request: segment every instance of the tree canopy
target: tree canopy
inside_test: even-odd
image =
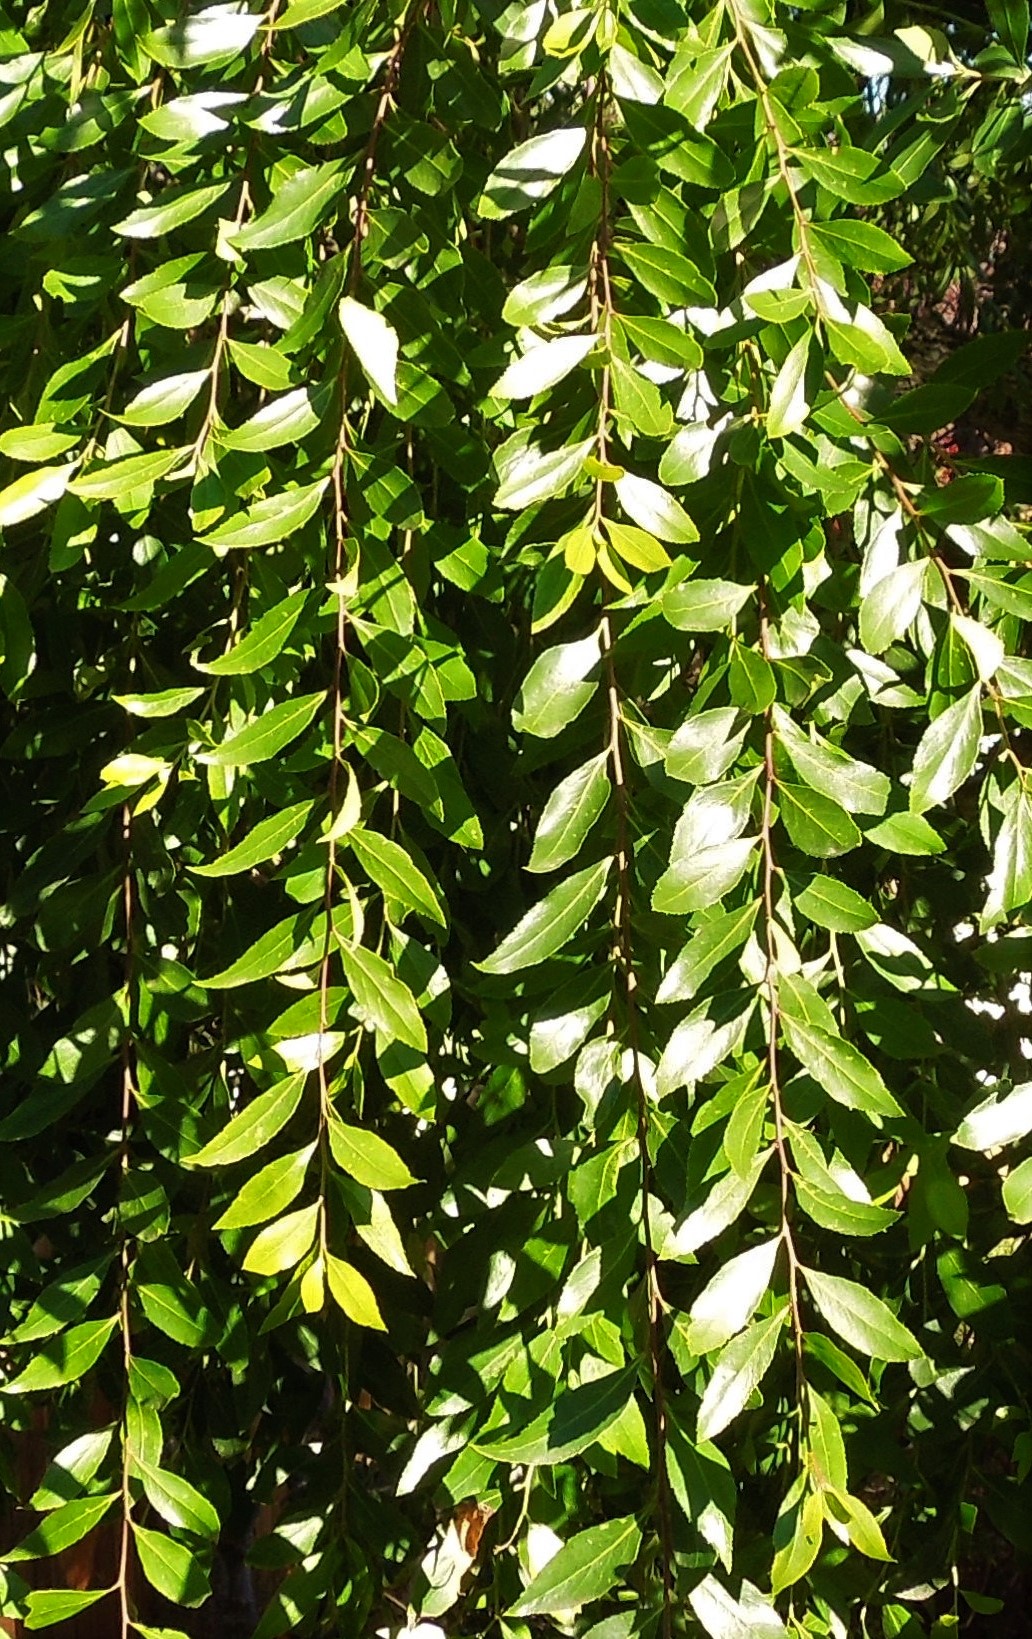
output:
[[[102,1639],[192,1633],[628,1639],[910,1639],[1010,1632],[1032,1546],[1030,1369],[1032,749],[1032,471],[1025,368],[1032,135],[1027,0],[969,4],[511,0],[214,0],[0,2],[0,151],[5,212],[0,500],[0,1052],[0,1410],[0,1613],[9,1627]]]

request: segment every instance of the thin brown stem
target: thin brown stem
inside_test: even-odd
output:
[[[135,901],[133,875],[133,815],[127,804],[122,810],[123,881],[122,886],[122,907],[125,942],[124,979],[127,1024],[122,1038],[119,1172],[124,1183],[130,1167],[130,1144],[135,1091],[134,1033],[135,1021],[134,987],[135,983]],[[120,1486],[122,1508],[117,1583],[120,1619],[120,1639],[129,1639],[132,1616],[129,1589],[132,1503],[127,1425],[123,1413]],[[132,1353],[129,1304],[129,1288],[132,1257],[129,1239],[123,1235],[120,1250],[119,1289],[119,1322],[123,1360],[124,1394],[128,1401]]]
[[[193,446],[193,460],[199,459],[217,418],[221,366],[228,339],[230,279],[224,290],[211,370],[211,381],[205,417]],[[250,177],[257,136],[256,132],[252,131],[245,156],[239,196],[232,231],[240,230],[252,208]],[[272,0],[265,23],[258,58],[258,69],[252,94],[257,97],[264,88],[269,54],[274,37],[274,22],[282,0]]]
[[[344,723],[343,690],[346,655],[347,617],[344,591],[349,523],[345,476],[351,440],[348,411],[350,353],[343,350],[338,378],[340,421],[332,471],[333,537],[332,582],[336,590],[337,607],[331,691],[332,729],[332,759],[329,780],[330,823],[323,903],[326,924],[319,978],[321,1036],[327,1030],[333,935],[333,912],[336,894],[337,850],[332,828],[339,807]],[[427,0],[417,0],[410,10],[386,59],[383,83],[363,157],[360,162],[348,287],[352,295],[360,284],[362,246],[368,227],[369,204],[381,132],[390,111],[405,50]],[[324,1154],[325,1123],[328,1116],[329,1092],[325,1066],[320,1055],[321,1150]]]
[[[368,228],[369,202],[375,174],[380,137],[392,105],[403,58],[412,33],[424,11],[429,0],[416,0],[411,5],[385,63],[383,83],[363,157],[360,165],[349,273],[349,291],[353,296],[360,282],[362,247]]]
[[[764,722],[764,767],[763,806],[760,836],[762,859],[762,896],[766,966],[765,981],[769,1013],[767,1049],[768,1076],[775,1129],[775,1149],[778,1160],[780,1183],[780,1236],[786,1253],[790,1315],[796,1364],[796,1396],[800,1416],[805,1405],[806,1387],[803,1351],[803,1330],[799,1297],[799,1265],[791,1225],[792,1192],[791,1187],[792,1169],[787,1146],[779,1062],[780,1010],[778,993],[775,897],[776,862],[773,841],[773,813],[776,778],[774,751],[773,708],[768,706]],[[769,662],[769,625],[765,587],[760,583],[760,647],[763,658]]]
[[[617,874],[615,965],[623,984],[623,1000],[637,1106],[637,1137],[641,1178],[642,1230],[646,1269],[649,1366],[653,1387],[658,1512],[664,1598],[662,1628],[664,1639],[670,1639],[673,1631],[673,1536],[667,1463],[668,1421],[663,1371],[663,1303],[651,1216],[653,1170],[649,1147],[649,1104],[641,1069],[640,1026],[633,947],[632,916],[633,871],[629,819],[629,793],[627,785],[619,688],[614,659],[614,642],[609,612],[602,617],[601,634],[609,724],[609,756],[616,811],[615,859]]]
[[[674,1587],[673,1531],[667,1461],[668,1419],[664,1381],[663,1303],[651,1216],[653,1170],[649,1147],[649,1103],[641,1068],[640,1025],[633,943],[633,860],[630,827],[630,801],[612,616],[604,603],[600,631],[608,716],[608,752],[616,815],[615,860],[617,879],[613,960],[620,977],[637,1110],[637,1136],[641,1182],[641,1201],[648,1321],[649,1370],[652,1377],[659,1532],[663,1589],[662,1639],[671,1639],[673,1631]],[[601,374],[597,428],[598,460],[607,461],[609,420],[611,415],[609,362],[614,312],[608,255],[610,235],[610,157],[605,125],[608,87],[604,73],[597,84],[591,165],[600,185],[601,203],[598,231],[592,249],[589,284],[592,323],[606,351]],[[605,483],[601,477],[596,482],[593,523],[597,530],[604,516]]]
[[[228,280],[222,298],[219,326],[217,331],[210,373],[211,377],[205,414],[192,448],[194,461],[200,458],[218,417],[218,397],[221,378],[221,367],[228,340],[230,283]],[[234,231],[242,226],[251,208],[249,184],[246,173],[242,181],[233,225]]]
[[[806,268],[818,315],[823,313],[823,304],[820,290],[819,273],[808,237],[809,221],[801,205],[790,167],[790,150],[777,123],[767,82],[752,47],[748,32],[735,1],[730,0],[730,10],[735,29],[737,42],[750,73],[767,132],[773,146],[779,173],[787,193],[797,228],[800,250]]]

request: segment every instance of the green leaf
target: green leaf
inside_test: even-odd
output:
[[[127,425],[148,427],[165,425],[180,418],[194,401],[211,378],[209,370],[194,370],[166,377],[150,382],[123,407],[118,419]]]
[[[769,438],[782,438],[798,431],[804,426],[809,416],[811,403],[806,387],[806,378],[813,336],[808,330],[801,336],[788,353],[771,388],[766,418],[766,430]]]
[[[822,1543],[824,1522],[824,1506],[819,1492],[807,1491],[800,1504],[789,1513],[788,1520],[792,1533],[783,1546],[778,1546],[772,1563],[771,1578],[772,1593],[774,1598],[807,1575],[816,1560]],[[778,1526],[773,1540],[778,1544]]]
[[[228,127],[229,112],[245,100],[243,94],[225,91],[214,91],[176,97],[141,115],[139,123],[145,130],[162,141],[189,144],[209,136],[224,132]]]
[[[546,872],[554,870],[576,858],[592,828],[604,810],[609,794],[608,755],[603,753],[583,764],[554,788],[542,811],[535,835],[533,849],[526,869],[533,872]]]
[[[2,1385],[3,1394],[16,1395],[54,1389],[80,1380],[99,1359],[117,1323],[116,1316],[106,1319],[86,1322],[46,1340],[36,1351],[24,1369]]]
[[[390,406],[398,403],[397,376],[399,341],[393,326],[376,310],[365,306],[348,295],[339,302],[338,313],[343,332],[372,385]]]
[[[898,1320],[882,1300],[853,1281],[803,1268],[802,1273],[817,1309],[830,1326],[849,1344],[867,1357],[891,1362],[921,1359],[924,1352],[911,1332]]]
[[[724,90],[734,49],[731,43],[709,50],[698,50],[694,41],[685,40],[676,52],[669,70],[664,100],[669,106],[685,117],[696,130],[704,131],[716,109]]]
[[[580,271],[566,264],[557,264],[533,273],[514,287],[506,297],[502,312],[503,322],[515,328],[533,325],[545,325],[562,316],[580,301],[586,289],[586,282]]]
[[[650,294],[674,307],[683,307],[686,302],[706,294],[706,284],[693,262],[683,255],[669,247],[631,242],[620,242],[616,247],[620,257],[636,281]]]
[[[314,167],[298,169],[278,187],[268,208],[247,225],[229,236],[233,247],[244,254],[276,248],[304,238],[324,220],[334,202],[342,199],[341,162],[331,161]]]
[[[687,944],[667,969],[656,993],[656,1003],[665,1004],[689,1000],[696,994],[712,970],[731,953],[741,947],[751,932],[759,907],[758,900],[743,907],[718,914],[698,927]]]
[[[326,394],[304,387],[293,389],[267,402],[254,415],[237,427],[219,433],[220,441],[227,449],[258,452],[279,448],[289,443],[298,443],[310,432],[320,425],[322,409],[326,401]]]
[[[688,1599],[694,1613],[710,1639],[786,1639],[787,1631],[781,1618],[769,1603],[747,1582],[742,1583],[741,1598],[737,1600],[709,1574],[689,1592]]]
[[[82,1539],[103,1518],[117,1498],[117,1492],[101,1496],[93,1496],[70,1501],[46,1515],[42,1522],[15,1546],[0,1555],[4,1563],[24,1561],[58,1554]]]
[[[30,1590],[26,1597],[26,1615],[24,1626],[28,1631],[37,1631],[73,1619],[93,1605],[110,1594],[110,1590],[78,1590],[57,1589],[53,1590]]]
[[[578,1387],[561,1389],[552,1405],[515,1434],[507,1434],[504,1429],[476,1442],[477,1449],[493,1460],[514,1464],[552,1465],[565,1462],[584,1451],[618,1420],[632,1396],[638,1368],[634,1363],[583,1383]]]
[[[892,1557],[887,1548],[880,1528],[873,1514],[859,1498],[847,1494],[843,1488],[829,1487],[826,1492],[828,1512],[835,1512],[847,1528],[849,1539],[857,1549],[868,1557],[891,1564]]]
[[[721,999],[715,1004],[705,1002],[675,1027],[657,1066],[657,1091],[660,1098],[711,1074],[725,1059],[737,1052],[751,1012],[751,1004],[747,1001],[745,1007],[732,1012],[730,1017],[724,1017],[725,1009]]]
[[[177,448],[129,456],[99,464],[71,481],[67,488],[84,500],[116,499],[130,494],[135,490],[151,486],[183,465],[192,454],[190,448]],[[2,497],[0,497],[0,521],[2,521]]]
[[[614,487],[621,505],[632,521],[645,531],[663,541],[676,544],[691,543],[699,539],[697,527],[679,502],[663,487],[649,480],[627,473],[616,479]]]
[[[771,1365],[788,1315],[787,1304],[769,1318],[755,1322],[726,1345],[717,1359],[699,1408],[697,1433],[699,1440],[710,1440],[723,1431],[741,1412]]]
[[[304,801],[293,805],[258,822],[242,840],[219,858],[203,865],[193,865],[189,867],[192,873],[204,877],[220,877],[233,875],[248,870],[281,853],[301,833],[313,807],[312,801]]]
[[[702,363],[702,350],[695,338],[677,323],[662,318],[624,314],[613,320],[615,333],[622,332],[631,346],[643,355],[644,359],[675,368],[700,368]],[[661,464],[660,477],[664,483],[674,484],[689,481],[677,478],[664,472]]]
[[[132,1525],[134,1542],[142,1570],[147,1580],[161,1595],[177,1604],[193,1608],[203,1603],[211,1595],[208,1571],[197,1556],[181,1543],[159,1532],[140,1526],[133,1520]]]
[[[98,1183],[108,1169],[110,1158],[106,1157],[74,1163],[51,1183],[45,1185],[34,1195],[11,1210],[9,1214],[14,1221],[28,1223],[47,1217],[73,1211],[93,1193]],[[3,1136],[6,1140],[13,1129],[7,1123],[13,1123],[14,1136],[19,1136],[28,1128],[27,1137],[47,1129],[55,1110],[45,1111],[40,1119],[40,1106],[45,1106],[48,1100],[37,1095],[34,1099],[26,1099],[4,1123]],[[63,1113],[66,1106],[63,1100],[58,1103],[59,1088],[55,1088],[54,1096],[57,1113]],[[88,1079],[94,1079],[91,1072]]]
[[[114,702],[132,715],[148,719],[160,719],[175,715],[197,700],[203,693],[203,689],[187,687],[167,690],[145,695],[113,695]]]
[[[852,147],[834,148],[808,148],[800,150],[796,156],[804,171],[836,197],[858,205],[882,204],[904,192],[905,182],[889,167],[882,169],[880,159],[866,149]]]
[[[923,734],[915,754],[909,800],[910,811],[918,815],[946,801],[972,774],[978,757],[982,732],[981,685],[975,685],[961,698],[936,717]]]
[[[895,239],[874,223],[854,219],[840,218],[833,221],[810,223],[808,233],[812,239],[841,263],[867,272],[885,273],[898,271],[912,264],[913,258]]]
[[[834,800],[807,786],[778,782],[779,813],[791,840],[796,847],[813,858],[832,858],[850,851],[860,844],[861,834],[851,817]]]
[[[1032,1132],[1032,1082],[1021,1084],[1001,1097],[994,1094],[981,1102],[969,1113],[953,1135],[952,1141],[963,1148],[985,1152],[1017,1142]]]
[[[985,600],[995,608],[1016,615],[1025,621],[1032,616],[1032,596],[1027,585],[1017,585],[1005,578],[1005,570],[987,568],[985,572],[966,571],[966,577],[970,586],[982,595]],[[955,536],[959,532],[960,526],[953,526],[951,533]],[[1008,665],[1021,664],[1009,660]],[[1023,544],[1020,550],[1023,554],[1026,549]],[[965,546],[969,543],[964,539]]]
[[[963,387],[924,385],[902,395],[891,403],[879,416],[880,421],[902,435],[917,433],[932,433],[958,419],[968,407],[973,397],[972,391]]]
[[[537,1575],[533,1577],[521,1596],[507,1612],[507,1616],[533,1616],[573,1610],[607,1594],[617,1581],[621,1569],[636,1560],[641,1541],[641,1532],[634,1518],[630,1516],[610,1520],[582,1531],[571,1537]]]
[[[58,1451],[30,1499],[30,1506],[41,1512],[60,1508],[91,1481],[104,1460],[111,1445],[114,1430],[113,1426],[89,1431],[77,1437]]]
[[[373,1131],[346,1124],[334,1116],[329,1123],[330,1146],[334,1158],[343,1171],[363,1186],[380,1191],[402,1189],[414,1184],[416,1180],[404,1162],[391,1145]]]
[[[668,436],[672,429],[673,419],[670,409],[665,405],[655,384],[636,368],[615,357],[609,366],[614,410],[618,418],[642,435],[650,438]]]
[[[37,515],[59,500],[65,492],[77,466],[71,464],[63,467],[48,466],[31,471],[16,479],[0,492],[0,528],[8,529]]]
[[[751,1170],[763,1141],[763,1129],[769,1113],[769,1089],[764,1085],[753,1085],[755,1077],[750,1071],[732,1083],[737,1095],[723,1135],[723,1149],[734,1172],[745,1177]]]
[[[290,360],[282,353],[270,346],[228,339],[227,346],[230,357],[247,380],[267,391],[276,392],[285,392],[295,383]]]
[[[278,544],[301,528],[313,517],[319,506],[327,484],[326,478],[312,484],[298,487],[263,499],[241,512],[233,515],[203,537],[204,544],[219,550],[249,549]]]
[[[728,1571],[731,1567],[734,1543],[733,1524],[736,1507],[736,1487],[726,1460],[716,1446],[702,1442],[693,1447],[678,1423],[672,1410],[668,1413],[667,1468],[671,1490],[679,1506]]]
[[[804,1350],[818,1361],[849,1390],[871,1405],[876,1405],[869,1383],[852,1358],[824,1334],[809,1330],[804,1333]]]
[[[407,1277],[414,1276],[402,1239],[384,1196],[342,1178],[341,1187],[351,1213],[356,1232],[374,1254],[395,1272]]]
[[[656,573],[669,567],[671,560],[664,546],[652,535],[634,525],[626,525],[611,519],[605,519],[605,528],[610,546],[621,560],[648,573]]]
[[[959,383],[979,390],[997,381],[1015,366],[1028,350],[1029,340],[1026,333],[1020,329],[1015,331],[988,332],[980,334],[951,352],[937,368],[932,379],[937,382]]]
[[[327,1285],[334,1300],[346,1316],[355,1323],[368,1329],[383,1331],[386,1329],[376,1298],[370,1285],[357,1269],[329,1253],[326,1260]]]
[[[805,1440],[809,1462],[815,1480],[820,1486],[831,1485],[845,1488],[848,1477],[848,1459],[841,1425],[833,1407],[822,1395],[810,1388],[807,1395],[807,1426]]]
[[[661,875],[653,892],[652,905],[655,910],[668,915],[680,915],[708,908],[725,898],[741,880],[757,848],[757,837],[746,837],[722,844],[699,848],[693,855],[679,860]]]
[[[990,682],[1006,658],[1006,647],[997,633],[982,625],[980,621],[952,612],[950,620],[952,631],[959,635],[969,651],[980,681],[984,684]]]
[[[292,594],[254,622],[247,634],[226,653],[210,662],[193,661],[196,669],[216,676],[249,674],[264,669],[282,651],[290,637],[305,606],[309,594],[304,588]]]
[[[252,983],[277,973],[292,971],[297,967],[311,965],[320,958],[324,941],[317,937],[325,925],[318,922],[312,925],[310,912],[302,912],[286,918],[268,930],[230,966],[202,982],[207,989],[229,989]]]
[[[903,563],[880,579],[864,596],[861,604],[859,625],[861,642],[868,654],[877,655],[882,653],[911,626],[921,609],[928,565],[926,561]]]
[[[355,826],[347,834],[347,842],[371,878],[387,896],[441,926],[445,926],[445,917],[438,892],[400,844],[364,826]]]
[[[773,721],[778,739],[792,761],[798,775],[810,787],[851,813],[881,815],[885,810],[890,792],[890,782],[886,775],[868,764],[856,760],[839,748],[815,736],[806,736],[783,708],[774,706]]]
[[[586,638],[554,646],[537,657],[521,686],[513,712],[513,722],[518,731],[541,738],[552,738],[576,718],[594,696],[597,684],[586,679],[600,662],[601,651],[600,638],[597,632]]]
[[[701,1355],[722,1347],[746,1326],[770,1284],[780,1242],[774,1239],[740,1253],[721,1267],[692,1304],[685,1336],[686,1347],[693,1353]]]
[[[219,1517],[211,1503],[189,1482],[178,1474],[149,1465],[136,1458],[134,1467],[142,1480],[144,1491],[151,1505],[169,1525],[187,1530],[207,1540],[217,1540],[220,1528]]]
[[[53,456],[65,453],[80,441],[76,433],[62,433],[50,424],[11,427],[0,436],[0,453],[16,461],[23,461],[35,465],[48,460]]]
[[[320,1207],[316,1202],[291,1212],[264,1227],[251,1244],[243,1260],[243,1268],[252,1273],[264,1276],[275,1275],[294,1267],[310,1250],[315,1236]]]
[[[860,1110],[873,1118],[900,1116],[902,1112],[877,1070],[851,1043],[802,1017],[783,1011],[783,1024],[787,1044],[800,1063],[820,1086],[837,1102],[848,1108]]]
[[[560,128],[531,138],[511,151],[489,176],[476,206],[479,215],[490,220],[498,220],[528,208],[551,192],[576,163],[584,147],[586,131],[579,126],[568,129]]]
[[[509,974],[537,964],[560,951],[585,922],[604,892],[611,863],[609,857],[572,875],[555,887],[526,914],[490,957],[474,965],[487,974]]]
[[[731,627],[737,614],[754,594],[755,587],[717,579],[693,579],[681,582],[664,593],[661,602],[664,616],[677,630],[692,632],[709,632],[725,630]]]
[[[663,81],[657,72],[649,64],[617,42],[610,49],[608,61],[614,95],[622,99],[649,104],[658,102],[663,92]]]
[[[246,1182],[231,1204],[212,1225],[215,1230],[228,1230],[250,1227],[280,1216],[295,1199],[303,1186],[311,1157],[315,1148],[313,1144],[268,1163]]]
[[[771,1153],[767,1149],[753,1158],[745,1172],[740,1173],[733,1170],[724,1174],[711,1189],[705,1201],[679,1223],[672,1226],[657,1248],[657,1256],[662,1260],[689,1258],[702,1247],[713,1240],[740,1217],[750,1200]],[[700,1073],[693,1066],[692,1074]]]
[[[242,728],[231,734],[212,750],[198,754],[198,761],[222,767],[246,767],[272,759],[305,730],[327,700],[322,691],[294,699],[285,700]]]
[[[563,336],[540,342],[510,364],[491,390],[491,397],[499,399],[528,399],[557,385],[588,357],[597,344],[597,338],[592,334],[577,336]]]
[[[594,442],[590,439],[552,451],[545,451],[531,441],[521,438],[515,450],[502,452],[497,459],[500,482],[494,497],[495,507],[515,511],[520,511],[562,494],[583,472],[585,460],[591,452]]]
[[[946,849],[942,839],[921,815],[905,812],[890,815],[867,830],[866,836],[891,853],[917,856],[940,854]]]
[[[1015,911],[1023,908],[1032,896],[1032,801],[1021,782],[1015,782],[1004,796],[1004,817],[993,848],[993,865],[987,884],[987,896],[980,918],[981,930],[995,926]]]
[[[834,932],[856,932],[875,925],[879,917],[867,900],[846,884],[830,876],[820,875],[814,877],[795,899],[795,908],[812,922]]]
[[[898,1220],[899,1214],[866,1202],[855,1200],[840,1191],[821,1188],[805,1177],[795,1180],[794,1191],[798,1204],[815,1223],[838,1234],[865,1236],[880,1233]]]
[[[667,772],[674,778],[693,785],[706,785],[722,778],[737,758],[746,734],[744,727],[735,732],[740,715],[735,707],[720,707],[696,712],[685,720],[670,739],[664,758]]]
[[[829,285],[822,290],[825,309],[824,329],[834,355],[844,363],[871,374],[884,373],[901,376],[910,374],[910,367],[887,325],[868,308],[861,305],[850,311]]]
[[[968,473],[954,478],[949,485],[927,489],[920,498],[920,508],[923,514],[939,523],[974,524],[990,518],[1002,509],[1004,498],[1003,481],[990,473]]]
[[[136,209],[125,218],[112,226],[112,232],[136,239],[152,239],[161,237],[197,218],[214,205],[227,191],[228,183],[222,182],[209,186],[191,189],[170,188],[163,190],[157,204]]]
[[[228,1165],[251,1157],[277,1134],[296,1111],[301,1099],[305,1082],[304,1074],[296,1074],[287,1077],[265,1092],[260,1094],[235,1115],[224,1129],[200,1149],[186,1159],[189,1166],[211,1166]]]
[[[570,989],[563,987],[549,1000],[542,1012],[538,1013],[531,1024],[529,1048],[531,1069],[537,1074],[546,1075],[568,1060],[584,1043],[607,1006],[607,996],[595,994],[597,986],[592,984],[588,990],[576,982]]]
[[[399,1041],[421,1053],[427,1052],[426,1029],[411,991],[381,956],[361,946],[344,944],[341,951],[341,958],[348,983],[353,993],[355,1008],[368,1028],[374,1029],[388,1042]]]
[[[1005,1209],[1013,1222],[1020,1225],[1026,1225],[1032,1221],[1032,1156],[1023,1161],[1008,1174],[1003,1183],[1002,1196]]]
[[[168,1247],[160,1243],[149,1243],[145,1253],[134,1263],[135,1291],[147,1319],[167,1336],[188,1347],[195,1348],[210,1339],[211,1317],[204,1307],[196,1287],[186,1276]]]

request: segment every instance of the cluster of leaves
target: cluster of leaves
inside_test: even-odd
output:
[[[0,1613],[35,1630],[88,1615],[98,1636],[189,1629],[229,1543],[263,1581],[259,1633],[465,1633],[913,1639],[998,1610],[993,1565],[1029,1547],[1029,1274],[1032,1090],[1024,1075],[1032,858],[1031,547],[1019,523],[1023,463],[941,462],[929,440],[1018,360],[1023,335],[985,334],[907,391],[906,318],[875,312],[870,279],[906,268],[921,225],[972,143],[1028,175],[1027,5],[997,0],[979,41],[830,3],[605,1],[586,6],[318,0],[46,0],[0,10],[0,121],[8,214],[2,474],[3,1108],[0,1133],[4,1529]],[[109,1534],[111,1575],[69,1579],[60,1555]],[[51,1467],[26,1472],[41,1438]]]

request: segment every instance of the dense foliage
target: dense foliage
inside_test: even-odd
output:
[[[2,1610],[10,1632],[388,1634],[766,1639],[990,1632],[1032,1546],[1029,1303],[1032,1089],[1025,1077],[1032,852],[1030,460],[969,450],[948,431],[1020,371],[1027,291],[989,302],[972,338],[908,381],[908,295],[931,304],[1018,253],[1032,179],[1026,0],[960,8],[775,0],[602,0],[566,10],[552,0],[270,0],[9,0],[0,7],[0,152],[5,200],[0,601],[3,1108],[0,1117]]]

